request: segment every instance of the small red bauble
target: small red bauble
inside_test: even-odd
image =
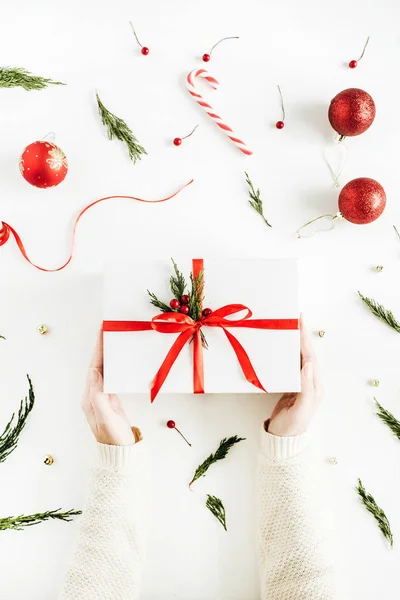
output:
[[[190,295],[183,295],[180,300],[180,301],[182,305],[186,305],[189,304],[190,297],[188,296]]]
[[[182,306],[181,306],[179,310],[180,312],[181,313],[186,315],[189,314],[190,310],[188,305],[184,305]]]
[[[170,307],[175,310],[179,309],[180,308],[180,304],[179,300],[174,298],[170,302]]]
[[[173,140],[173,144],[176,146],[180,146],[182,143],[182,138],[177,137]]]
[[[203,61],[205,62],[209,62],[211,57],[210,54],[205,53],[202,58]]]
[[[168,420],[167,423],[167,427],[173,429],[174,429],[176,425],[175,421],[171,420]]]
[[[142,55],[148,56],[146,55],[148,55],[150,51],[148,47],[142,47],[141,51]]]
[[[279,129],[283,129],[284,127],[284,121],[278,121],[276,124],[276,128]]]
[[[359,135],[364,132],[370,127],[374,120],[376,112],[375,104],[371,96],[363,90],[356,88],[349,88],[336,95],[331,102],[328,113],[328,118],[333,129],[343,137]]]
[[[64,180],[68,171],[68,164],[67,159],[63,151],[53,143],[46,141],[36,141],[25,148],[22,153],[19,163],[20,171],[26,181],[32,185],[39,188],[48,188],[56,186]]]
[[[204,310],[203,308],[202,315],[203,317],[207,317],[211,315],[212,311],[213,310],[209,308],[205,308]]]
[[[338,203],[339,210],[342,216],[347,220],[356,224],[367,224],[373,222],[381,215],[385,208],[386,204],[386,195],[382,186],[376,181],[372,179],[363,177],[355,179],[346,184],[341,191],[339,196]]]
[[[357,60],[351,60],[349,63],[349,68],[353,69],[356,68],[358,64]]]

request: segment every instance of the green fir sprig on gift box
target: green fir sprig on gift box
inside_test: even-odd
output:
[[[16,449],[19,439],[20,434],[25,426],[28,417],[34,406],[35,398],[33,387],[29,374],[27,377],[29,384],[29,388],[28,397],[26,397],[21,401],[17,416],[17,418],[14,412],[11,418],[0,437],[0,463],[5,461],[12,452]]]
[[[360,479],[358,479],[358,484],[355,488],[362,502],[368,511],[373,515],[377,522],[379,528],[384,536],[388,541],[392,549],[393,547],[393,536],[388,518],[382,509],[378,505],[372,495],[367,492],[364,487]]]
[[[273,227],[268,221],[264,215],[263,210],[263,203],[260,197],[260,191],[258,188],[256,191],[251,181],[247,172],[245,172],[246,181],[250,189],[249,189],[248,193],[251,199],[249,202],[250,206],[261,216],[265,223],[269,227]]]
[[[227,532],[226,521],[226,515],[225,508],[221,500],[214,496],[207,494],[206,506],[221,524]]]
[[[137,139],[127,124],[123,120],[112,113],[107,109],[101,101],[99,96],[96,92],[96,97],[100,116],[103,124],[107,129],[108,138],[111,140],[115,138],[126,144],[129,154],[130,159],[136,164],[136,160],[141,160],[142,156],[147,154],[146,150],[140,145]]]
[[[374,300],[365,296],[359,292],[358,293],[362,300],[369,308],[372,313],[378,318],[387,324],[393,329],[400,334],[400,323],[395,317],[391,311],[386,309],[385,307]]]
[[[57,509],[50,511],[28,515],[11,516],[4,518],[0,518],[0,530],[6,530],[8,529],[20,531],[27,527],[39,524],[48,520],[58,520],[68,522],[72,521],[72,517],[82,514],[82,511],[72,509],[63,513],[61,509]]]
[[[65,83],[54,81],[51,79],[33,75],[26,69],[19,67],[0,67],[0,88],[6,88],[21,87],[27,91],[44,89],[49,85],[66,85]]]
[[[394,415],[387,410],[374,398],[376,404],[377,410],[377,415],[390,429],[395,436],[400,440],[400,421],[395,418]]]
[[[191,481],[189,484],[189,487],[198,479],[206,475],[207,471],[211,466],[219,461],[224,459],[227,455],[230,449],[236,444],[240,442],[245,440],[245,438],[241,438],[236,435],[227,438],[223,438],[220,442],[219,446],[215,453],[210,454],[197,468]]]
[[[0,339],[6,340],[6,338],[2,335],[0,335]]]
[[[177,265],[175,261],[171,258],[173,265],[175,276],[171,274],[170,281],[170,285],[171,291],[174,297],[180,301],[181,297],[184,295],[186,287],[186,283],[185,279],[183,275],[179,270]]]

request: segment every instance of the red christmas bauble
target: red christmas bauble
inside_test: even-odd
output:
[[[46,141],[36,141],[25,148],[21,156],[19,164],[21,173],[26,181],[35,187],[44,188],[54,187],[63,181],[68,171],[68,164],[67,159],[63,151],[53,143]]]
[[[374,120],[376,112],[375,104],[371,96],[366,92],[357,88],[349,88],[336,95],[332,100],[329,107],[328,116],[330,123],[334,130],[342,136],[354,136],[359,135],[364,132],[370,127]]]
[[[386,195],[382,186],[376,181],[370,178],[363,177],[352,180],[345,185],[340,193],[338,201],[339,210],[342,216],[347,220],[356,224],[367,224],[373,222],[381,215],[385,208],[386,204]]]

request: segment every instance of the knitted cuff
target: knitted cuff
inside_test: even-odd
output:
[[[124,471],[129,470],[136,461],[141,452],[140,448],[144,445],[136,443],[130,446],[116,446],[97,443],[97,460],[99,465],[116,471]]]
[[[304,451],[308,445],[309,441],[309,435],[306,431],[304,434],[298,436],[284,437],[276,436],[265,431],[264,426],[261,435],[261,445],[263,454],[276,460],[291,458],[298,455]]]

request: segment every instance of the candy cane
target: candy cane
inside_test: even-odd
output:
[[[234,144],[238,147],[240,151],[247,155],[252,155],[253,153],[246,145],[243,141],[239,139],[233,131],[221,118],[196,90],[195,85],[195,80],[198,76],[204,78],[214,89],[218,89],[219,82],[214,78],[204,69],[195,69],[188,74],[187,79],[187,88],[192,97],[196,100],[199,105],[202,106],[207,113],[214,121],[228,136]]]

